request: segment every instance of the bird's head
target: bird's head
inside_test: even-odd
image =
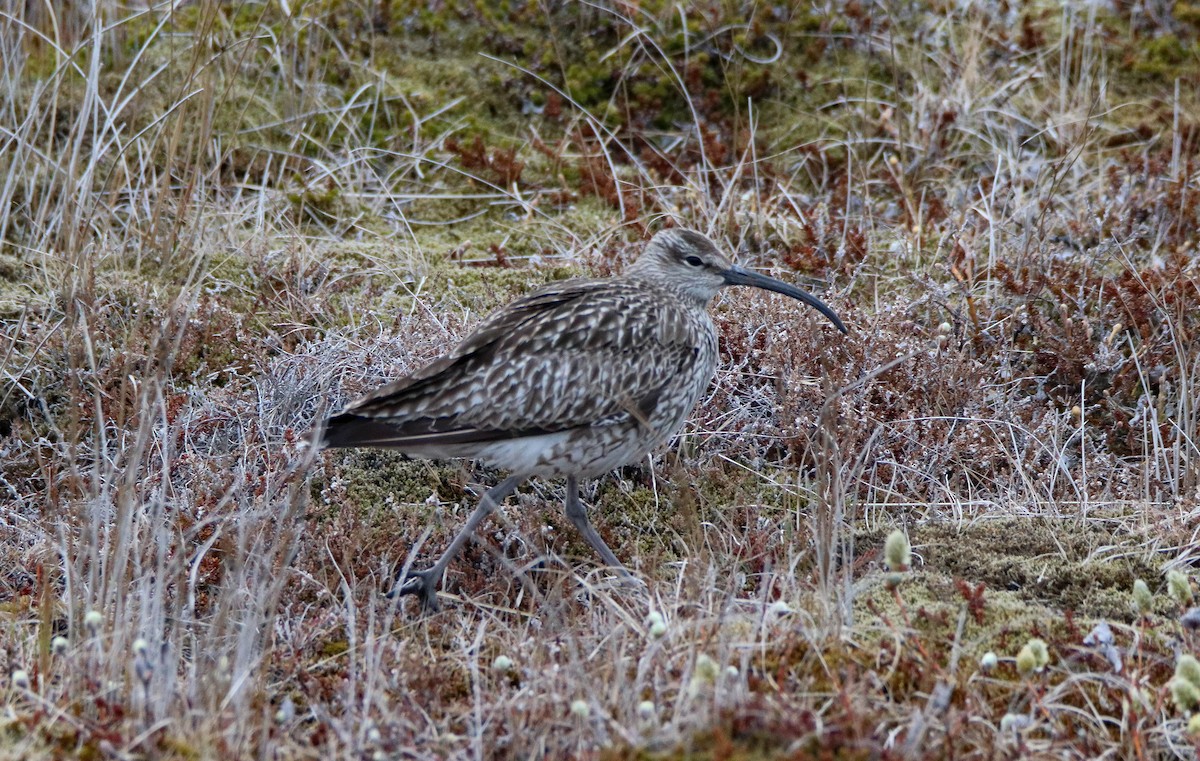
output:
[[[652,238],[639,258],[629,269],[628,275],[650,280],[679,292],[706,305],[722,288],[733,285],[743,285],[761,288],[783,294],[808,304],[822,313],[844,334],[847,330],[834,311],[814,296],[799,288],[767,276],[745,270],[733,264],[709,238],[698,232],[681,228],[671,228],[660,231]]]

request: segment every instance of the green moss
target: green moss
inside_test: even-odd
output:
[[[1147,39],[1137,51],[1133,69],[1135,73],[1162,80],[1170,81],[1190,73],[1194,78],[1197,64],[1200,59],[1200,47],[1195,43],[1187,43],[1172,34]]]
[[[1113,559],[1097,554],[1102,548],[1121,544],[1120,538],[1108,532],[1098,523],[1067,525],[1060,521],[1011,519],[977,523],[961,529],[949,524],[930,524],[914,529],[911,540],[924,561],[924,568],[975,583],[984,582],[990,590],[1005,590],[1030,603],[1062,611],[1070,610],[1082,616],[1132,621],[1135,615],[1130,594],[1135,578],[1157,579],[1162,577],[1161,564],[1154,555],[1126,555]],[[1160,594],[1158,602],[1164,615],[1169,612],[1170,603]]]
[[[401,455],[383,450],[348,450],[341,459],[341,473],[349,506],[359,510],[368,518],[381,512],[387,513],[397,504],[424,506],[435,492],[441,499],[455,500],[463,497],[459,468],[452,464],[442,464],[421,460],[406,459]]]
[[[1181,23],[1191,25],[1194,31],[1200,31],[1200,2],[1192,2],[1184,0],[1180,0],[1174,4],[1172,13],[1175,19]]]
[[[0,253],[0,319],[12,319],[18,316],[26,303],[34,298],[44,281],[39,278],[40,268],[13,255]]]
[[[207,749],[196,743],[195,738],[187,738],[169,734],[162,737],[160,741],[165,754],[162,758],[176,758],[188,761],[205,758]]]
[[[932,571],[924,570],[905,573],[898,591],[908,615],[909,628],[891,590],[886,589],[883,573],[865,583],[855,601],[855,630],[864,637],[863,643],[878,643],[893,637],[896,632],[905,631],[927,643],[943,643],[955,640],[960,615],[966,604],[955,583],[956,577]],[[964,648],[961,656],[974,663],[987,651],[1015,654],[1016,650],[1009,644],[1023,641],[1034,634],[1051,639],[1067,638],[1071,633],[1060,610],[1028,599],[1017,593],[987,587],[981,620],[966,615],[962,641]]]
[[[636,487],[631,490],[623,489],[617,482],[607,479],[599,483],[595,500],[588,511],[601,533],[607,537],[616,554],[628,562],[640,566],[642,572],[652,576],[656,568],[663,568],[680,557],[685,548],[678,545],[672,538],[686,532],[688,524],[696,525],[694,504],[660,483],[658,494],[650,487]],[[580,557],[594,557],[594,553],[579,537],[576,550]],[[571,537],[578,536],[571,528]]]
[[[356,218],[359,214],[353,203],[345,202],[340,189],[336,183],[328,181],[322,185],[308,186],[301,190],[288,193],[287,198],[295,208],[298,223],[311,222],[323,225],[336,225],[339,220]]]

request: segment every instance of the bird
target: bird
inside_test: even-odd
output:
[[[324,448],[370,447],[392,449],[414,459],[474,459],[511,474],[484,494],[464,525],[430,568],[410,571],[392,587],[389,597],[416,595],[424,612],[438,610],[437,587],[455,556],[489,514],[530,477],[566,478],[565,511],[569,520],[602,561],[627,584],[639,584],[594,529],[580,498],[580,483],[641,459],[680,430],[714,376],[718,358],[717,332],[707,308],[719,291],[730,286],[750,286],[783,294],[817,309],[844,335],[848,330],[836,313],[818,298],[791,284],[735,266],[710,238],[694,230],[672,227],[658,231],[621,275],[605,278],[575,278],[549,283],[493,312],[456,347],[413,373],[354,400],[325,422],[320,440]]]

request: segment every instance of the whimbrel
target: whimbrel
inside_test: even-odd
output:
[[[605,563],[631,582],[632,577],[590,523],[579,496],[579,483],[640,459],[680,429],[715,373],[718,337],[706,306],[724,286],[745,285],[771,290],[799,300],[821,311],[843,334],[847,330],[836,314],[819,299],[792,285],[736,267],[707,236],[685,229],[668,229],[657,233],[623,275],[606,279],[572,279],[549,284],[495,312],[453,350],[418,371],[354,401],[325,423],[324,447],[385,447],[422,459],[467,458],[484,461],[512,474],[485,493],[462,529],[430,569],[411,572],[393,590],[392,595],[417,594],[424,610],[436,609],[436,586],[454,557],[481,522],[530,476],[566,477],[565,515]]]

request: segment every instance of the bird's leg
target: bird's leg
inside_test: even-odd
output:
[[[513,475],[485,493],[465,524],[433,566],[423,571],[410,571],[402,583],[389,593],[389,598],[411,594],[417,595],[423,612],[437,611],[436,587],[450,563],[473,533],[479,524],[525,480],[525,475]]]
[[[579,497],[579,486],[577,477],[569,476],[567,480],[567,487],[565,505],[566,515],[585,540],[600,556],[606,565],[616,570],[621,576],[625,584],[640,586],[641,584],[622,564],[596,531],[589,521]]]

